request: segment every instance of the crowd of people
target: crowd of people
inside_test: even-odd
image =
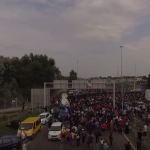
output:
[[[93,147],[93,143],[98,143],[101,150],[109,150],[113,146],[113,142],[115,137],[114,134],[122,134],[122,132],[129,135],[130,129],[130,123],[133,118],[140,118],[144,120],[143,128],[140,128],[137,132],[137,150],[141,150],[143,141],[147,141],[147,137],[149,120],[150,108],[149,102],[146,101],[144,97],[144,93],[140,92],[131,92],[125,93],[123,98],[124,102],[123,107],[123,111],[122,109],[121,96],[120,92],[116,93],[116,98],[115,109],[113,106],[113,93],[109,92],[102,92],[98,93],[70,96],[68,99],[70,103],[70,110],[67,117],[63,122],[64,124],[63,128],[61,132],[61,143],[67,142],[71,146],[79,146],[85,143],[91,148]],[[23,130],[20,133],[20,138],[22,142],[23,146],[23,150],[26,150],[26,136]],[[121,149],[132,150],[131,145],[129,141],[123,144]],[[57,107],[60,103],[57,98],[56,103]],[[53,120],[50,120],[49,128]],[[44,110],[47,111],[47,109]],[[67,126],[64,125],[67,124]],[[142,101],[142,105],[141,104]]]
[[[139,114],[144,113],[146,117],[147,115],[150,111],[149,107],[142,109],[141,106],[138,106],[138,102],[141,101],[145,101],[144,96],[144,94],[140,92],[140,93],[131,92],[129,93],[125,93],[124,96],[124,108],[122,112],[121,95],[120,93],[116,93],[116,105],[113,109],[112,102],[113,97],[112,93],[101,93],[81,95],[78,95],[70,97],[69,96],[69,100],[71,105],[71,112],[68,116],[68,120],[70,124],[71,125],[67,127],[62,129],[62,142],[67,141],[65,142],[69,142],[71,146],[75,146],[75,143],[78,147],[81,143],[87,143],[91,149],[92,142],[93,144],[94,140],[96,143],[100,143],[100,147],[104,150],[108,150],[113,144],[113,140],[114,138],[112,133],[117,132],[121,134],[124,131],[125,134],[129,134],[130,130],[130,119]],[[142,144],[142,139],[147,140],[147,124],[145,123],[143,127],[143,129],[139,129],[137,133],[137,150],[141,150]],[[131,145],[129,141],[122,146],[127,150],[131,150]],[[103,134],[107,135],[108,139],[103,139]]]

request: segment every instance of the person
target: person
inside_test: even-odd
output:
[[[101,137],[100,142],[100,146],[101,150],[103,150],[104,146],[104,141]]]
[[[24,112],[25,103],[23,101],[22,111]]]
[[[92,134],[90,132],[89,135],[87,138],[87,144],[89,145],[90,149],[92,145],[91,145],[93,141],[94,138]]]
[[[125,134],[129,134],[129,123],[130,122],[126,121],[125,126]]]
[[[48,121],[48,129],[50,129],[52,124],[52,117],[50,117],[50,119]]]
[[[103,131],[104,133],[107,127],[106,123],[102,123],[101,126],[102,133]]]
[[[47,112],[47,106],[45,106],[44,109],[45,112]]]
[[[74,131],[72,129],[69,136],[69,138],[71,146],[74,146],[75,144],[76,135]]]
[[[138,139],[137,144],[136,142],[137,150],[141,150],[142,149],[142,145],[141,140]]]
[[[110,125],[110,129],[112,132],[114,128],[114,124],[113,120],[111,120]]]
[[[138,140],[140,140],[141,142],[142,138],[142,130],[141,129],[137,132],[137,136]]]
[[[19,132],[19,136],[21,143],[22,145],[25,140],[26,142],[26,134],[22,129],[20,133]]]
[[[82,139],[82,143],[86,142],[85,141],[86,135],[85,129],[83,127],[80,134]]]
[[[144,140],[147,140],[147,132],[148,128],[146,124],[145,124],[143,128],[143,136]]]
[[[76,133],[76,141],[78,147],[80,143],[80,137],[79,133]]]
[[[124,145],[125,149],[126,150],[131,150],[131,146],[130,142],[128,142]]]
[[[113,135],[111,131],[109,134],[109,138],[110,146],[112,146],[113,139]]]
[[[99,130],[97,129],[95,129],[94,133],[96,140],[96,144],[99,140]]]
[[[25,141],[23,141],[22,148],[22,150],[27,150],[27,146]]]
[[[68,128],[66,130],[66,141],[69,142],[70,129],[68,125]]]
[[[66,130],[64,126],[61,131],[61,142],[65,142],[66,132]]]
[[[105,142],[104,146],[104,150],[109,150],[109,146],[107,142]]]

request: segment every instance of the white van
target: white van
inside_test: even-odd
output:
[[[48,112],[43,112],[45,113],[41,113],[39,116],[41,119],[41,123],[45,125],[49,120],[51,116],[52,118],[52,115]]]
[[[61,140],[61,136],[62,124],[61,122],[54,122],[51,126],[51,127],[48,133],[48,140]]]

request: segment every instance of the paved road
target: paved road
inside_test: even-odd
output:
[[[33,140],[29,142],[28,146],[28,150],[51,150],[49,149],[56,150],[70,150],[71,148],[69,144],[67,143],[61,144],[60,141],[48,141],[47,137],[48,135],[48,129],[46,124],[39,133],[35,136]],[[114,133],[114,138],[113,147],[112,145],[111,150],[123,150],[124,148],[124,144],[127,142],[123,135],[122,135],[118,133]],[[78,147],[73,147],[74,150],[87,150],[88,148],[86,144],[82,144]],[[95,150],[100,150],[99,144],[95,144],[95,141],[92,146],[92,149]],[[103,139],[108,140],[108,132],[102,135]]]

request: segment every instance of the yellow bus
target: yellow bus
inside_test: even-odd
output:
[[[18,130],[17,135],[19,138],[21,131],[24,131],[26,135],[27,138],[29,138],[33,139],[35,134],[39,131],[40,131],[41,127],[41,118],[39,117],[30,117],[28,118],[22,122],[21,123]]]

